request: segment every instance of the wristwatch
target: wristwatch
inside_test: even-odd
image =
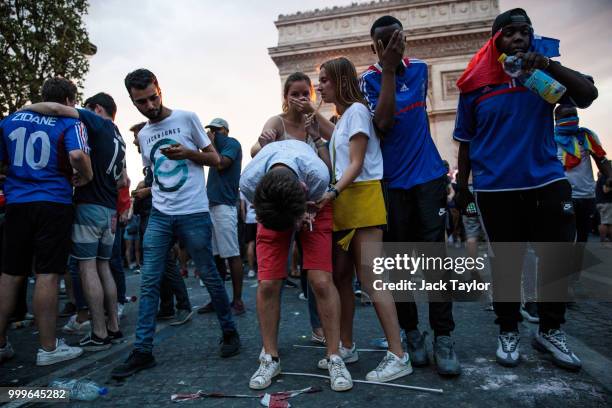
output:
[[[334,199],[335,197],[336,199],[339,195],[339,192],[335,187],[334,185],[330,185],[327,190],[327,192],[333,192],[335,195]]]

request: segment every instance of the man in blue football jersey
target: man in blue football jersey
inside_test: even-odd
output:
[[[494,308],[500,330],[497,342],[496,358],[499,364],[512,367],[520,363],[518,323],[520,318],[521,268],[527,241],[531,242],[539,257],[538,280],[538,299],[539,329],[532,343],[534,348],[551,354],[554,364],[576,371],[582,366],[580,360],[569,348],[566,336],[560,328],[565,321],[568,275],[571,271],[572,246],[576,233],[570,186],[561,163],[557,158],[557,148],[554,138],[553,110],[555,106],[529,90],[518,80],[504,76],[499,63],[493,57],[470,63],[462,78],[469,78],[469,69],[478,69],[478,64],[484,64],[487,72],[500,71],[501,75],[492,76],[483,84],[483,75],[476,75],[479,82],[457,81],[461,91],[453,139],[460,142],[458,161],[459,166],[457,204],[462,206],[474,199],[468,189],[469,173],[473,173],[473,188],[485,230],[493,250],[492,267]],[[586,108],[597,96],[597,89],[587,77],[548,58],[541,52],[549,52],[549,48],[536,48],[541,39],[535,37],[529,17],[523,9],[513,9],[500,14],[494,21],[490,40],[487,44],[492,55],[504,54],[520,56],[525,73],[537,69],[544,71],[566,87],[567,91],[560,102]]]
[[[45,116],[29,111],[19,111],[5,118],[0,124],[0,164],[8,165],[7,179],[4,188],[7,202],[5,224],[4,253],[12,255],[4,257],[0,279],[0,362],[11,357],[14,353],[6,337],[7,321],[15,305],[18,289],[30,272],[35,259],[34,269],[37,276],[33,302],[34,311],[39,329],[41,346],[37,354],[37,365],[48,365],[78,357],[82,352],[81,348],[67,346],[62,339],[56,339],[57,299],[58,275],[64,272],[71,243],[70,237],[73,218],[72,195],[72,184],[78,187],[86,185],[93,178],[86,131],[81,122],[74,119]],[[77,89],[73,83],[63,78],[56,77],[45,81],[41,90],[43,100],[57,102],[69,106],[74,106]]]
[[[76,210],[72,234],[73,245],[71,255],[78,260],[80,279],[92,320],[92,331],[79,342],[79,346],[88,351],[101,351],[111,347],[111,342],[118,342],[123,336],[119,329],[119,322],[117,308],[117,289],[110,267],[117,218],[116,209],[118,189],[126,184],[127,177],[125,169],[125,144],[118,129],[113,122],[117,108],[113,99],[110,95],[101,92],[85,100],[85,109],[77,109],[56,103],[39,103],[28,106],[24,109],[44,114],[80,119],[88,131],[94,180],[86,185],[75,189],[74,199]],[[105,304],[108,317],[108,323],[105,316]]]
[[[428,74],[427,64],[422,60],[403,58],[405,41],[401,21],[391,16],[383,16],[376,20],[371,27],[372,49],[378,56],[378,62],[361,75],[361,88],[373,114],[373,122],[381,139],[384,170],[384,180],[387,192],[388,223],[384,238],[384,242],[406,242],[427,243],[417,250],[426,252],[428,256],[445,257],[445,230],[447,191],[446,169],[431,136],[426,109]],[[450,335],[454,328],[451,296],[447,293],[429,293],[429,321],[435,335],[433,355],[439,375],[453,376],[460,374],[460,367]],[[409,355],[414,366],[424,366],[429,363],[423,335],[418,329],[418,314],[416,304],[410,299],[400,299],[396,303],[399,322],[406,335]],[[431,282],[449,278],[442,271],[428,271],[427,279]]]

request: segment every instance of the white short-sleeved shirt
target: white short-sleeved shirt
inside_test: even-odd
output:
[[[241,199],[245,202],[246,211],[245,220],[244,219],[245,224],[253,224],[257,223],[255,210],[251,203],[241,191],[240,194]]]
[[[332,162],[333,166],[335,160],[335,171],[336,181],[340,180],[343,173],[350,163],[349,146],[350,140],[355,134],[362,133],[368,137],[368,141],[362,171],[354,181],[382,180],[383,176],[383,160],[380,145],[380,141],[375,132],[370,111],[366,106],[360,103],[353,103],[344,113],[337,122],[329,145]]]
[[[199,119],[195,113],[181,110],[173,110],[170,116],[159,122],[155,123],[148,122],[138,134],[139,141],[144,165],[150,167],[154,178],[152,189],[153,207],[163,213],[170,215],[178,215],[208,212],[209,208],[207,195],[205,187],[205,176],[203,166],[197,164],[190,160],[173,160],[169,159],[161,153],[161,149],[176,144],[180,144],[191,150],[200,150],[211,144]]]
[[[240,190],[249,201],[253,202],[257,185],[263,176],[276,164],[283,164],[293,170],[298,177],[308,188],[308,200],[313,201],[320,199],[325,192],[329,184],[329,171],[327,167],[307,143],[296,140],[286,140],[270,143],[263,147],[244,169],[240,181]]]

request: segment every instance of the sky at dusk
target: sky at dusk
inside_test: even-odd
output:
[[[351,4],[353,1],[293,0],[279,0],[255,2],[242,0],[220,2],[208,0],[177,0],[172,2],[157,0],[120,1],[116,0],[91,0],[89,12],[85,19],[91,42],[97,45],[98,53],[90,59],[90,70],[86,78],[84,97],[102,91],[110,93],[119,105],[116,121],[128,145],[127,156],[129,173],[133,186],[142,179],[142,162],[131,140],[130,125],[145,120],[132,104],[123,83],[126,74],[137,68],[148,68],[156,74],[163,92],[164,103],[167,107],[195,111],[205,125],[213,118],[219,116],[229,121],[231,135],[239,140],[243,146],[244,164],[249,160],[249,148],[256,140],[267,118],[281,111],[281,85],[277,68],[268,55],[268,48],[277,45],[278,35],[274,22],[280,14]],[[612,153],[612,0],[544,0],[534,1],[500,0],[500,11],[523,6],[530,16],[536,33],[561,39],[561,61],[564,65],[593,76],[599,91],[599,97],[589,109],[580,112],[582,126],[587,126],[598,134],[608,152]]]

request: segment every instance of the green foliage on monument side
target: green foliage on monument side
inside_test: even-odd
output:
[[[95,54],[95,46],[91,44],[82,17],[87,13],[88,5],[87,0],[0,0],[0,119],[27,103],[40,101],[40,89],[44,80],[49,77],[60,75],[73,81],[80,88],[89,65],[86,55]]]

